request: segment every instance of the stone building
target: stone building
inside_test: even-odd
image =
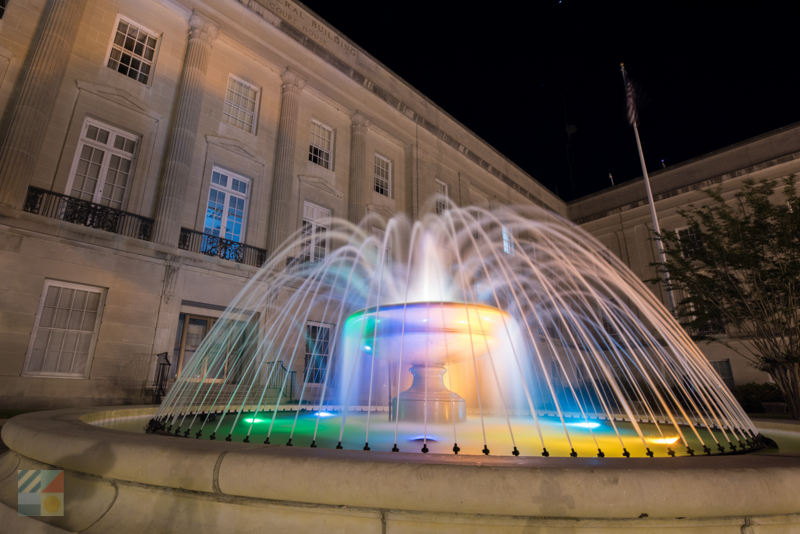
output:
[[[641,183],[636,181],[566,204],[303,5],[290,0],[8,0],[0,10],[0,407],[37,407],[138,402],[147,401],[161,354],[166,353],[175,376],[226,307],[280,243],[303,225],[324,229],[332,216],[359,221],[366,213],[421,215],[433,193],[442,193],[457,203],[537,204],[582,224],[646,279],[653,256]],[[674,209],[701,197],[700,187],[717,182],[735,190],[745,176],[777,176],[795,171],[800,145],[800,129],[794,126],[653,174],[665,229],[679,224]],[[736,380],[765,379],[738,362],[731,364]],[[709,359],[722,361],[733,357],[707,347]],[[258,320],[255,310],[242,310],[242,321]]]

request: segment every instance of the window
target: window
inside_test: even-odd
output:
[[[95,347],[106,291],[100,288],[50,280],[46,280],[27,354],[25,369],[25,374],[68,377],[84,377],[88,375],[90,359]]]
[[[221,237],[236,242],[242,242],[244,238],[249,183],[247,179],[224,170],[213,168],[204,228],[203,232],[214,236]]]
[[[255,132],[258,104],[259,91],[252,86],[230,75],[229,76],[223,112],[223,119],[227,122],[251,133]]]
[[[502,226],[503,247],[504,253],[514,256],[514,247],[513,236],[512,231],[505,226]]]
[[[331,212],[326,209],[309,202],[305,202],[302,229],[303,247],[300,257],[302,262],[309,262],[314,263],[322,261],[326,257],[328,248],[328,234]]]
[[[377,265],[382,254],[385,255],[384,262],[385,267],[388,263],[388,258],[391,252],[391,248],[390,243],[387,243],[385,250],[383,245],[385,238],[385,231],[378,228],[373,227],[371,231],[372,235],[376,242],[369,246],[369,257],[372,264]]]
[[[116,71],[142,83],[147,84],[150,78],[155,58],[155,50],[157,42],[157,35],[121,17],[117,20],[117,26],[109,50],[107,66]]]
[[[735,385],[733,377],[732,370],[729,359],[724,360],[712,361],[709,362],[711,365],[728,388],[733,389]]]
[[[703,249],[704,245],[698,226],[691,226],[676,230],[680,243],[683,257],[690,260],[696,258],[697,252]]]
[[[138,138],[92,119],[87,119],[84,123],[67,190],[67,195],[118,209],[122,209],[128,184],[130,180]]]
[[[7,0],[0,0],[0,19],[2,19],[4,15],[7,5]]]
[[[330,345],[330,327],[315,323],[308,322],[306,329],[305,359],[304,374],[305,383],[324,383],[327,374]]]
[[[333,142],[333,131],[329,128],[316,121],[312,121],[310,148],[309,149],[309,161],[321,166],[326,169],[331,169],[331,158]]]
[[[435,206],[437,214],[441,214],[445,211],[446,207],[446,199],[448,195],[448,185],[438,180],[436,180],[435,185],[436,200]]]
[[[374,189],[374,191],[384,196],[389,197],[391,196],[391,162],[387,159],[375,153]]]

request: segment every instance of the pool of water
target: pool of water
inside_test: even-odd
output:
[[[388,412],[368,413],[360,412],[349,413],[343,425],[341,413],[305,411],[301,410],[261,414],[243,413],[238,416],[234,413],[208,418],[191,414],[179,419],[170,432],[179,427],[179,435],[191,438],[209,439],[213,434],[217,440],[224,440],[230,435],[232,441],[241,442],[248,436],[251,443],[264,443],[268,435],[270,444],[310,447],[312,443],[321,448],[335,448],[340,442],[344,449],[363,450],[367,441],[370,450],[391,451],[395,444],[401,452],[422,452],[424,447],[431,453],[452,454],[456,442],[462,454],[481,455],[485,444],[492,455],[511,455],[515,445],[521,456],[541,456],[542,444],[536,426],[531,424],[530,417],[516,416],[509,419],[499,416],[469,417],[466,422],[456,424],[430,425],[389,421]],[[688,455],[683,440],[698,454],[703,454],[703,443],[718,454],[717,442],[730,452],[729,439],[738,445],[739,441],[731,434],[686,426],[679,426],[681,436],[673,426],[639,423],[641,437],[632,423],[601,420],[566,420],[567,434],[560,420],[555,417],[544,416],[539,418],[539,425],[546,450],[553,456],[569,456],[573,449],[579,457],[594,457],[600,448],[607,457],[622,457],[624,448],[634,457],[646,456],[648,447],[656,457],[667,457],[670,447],[679,457]],[[105,422],[98,426],[132,432],[144,432],[149,416]],[[771,431],[766,434],[780,445],[781,451],[800,452],[800,438],[788,432]]]

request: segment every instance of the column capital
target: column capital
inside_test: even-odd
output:
[[[287,67],[286,71],[281,76],[283,83],[283,91],[286,92],[299,93],[304,87],[306,83],[306,79],[301,76],[296,72]]]
[[[189,20],[190,32],[190,39],[200,39],[209,44],[215,39],[219,30],[219,26],[209,18],[194,10]]]
[[[351,117],[353,133],[365,133],[367,129],[371,123],[370,119],[359,111],[357,109]]]

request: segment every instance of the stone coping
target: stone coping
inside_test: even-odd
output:
[[[569,518],[625,519],[646,516],[653,518],[711,518],[800,514],[800,499],[795,495],[800,484],[800,455],[781,454],[662,458],[565,458],[468,456],[318,449],[186,439],[157,435],[137,434],[86,424],[111,417],[139,417],[155,413],[156,406],[56,410],[18,415],[2,427],[2,438],[8,447],[23,458],[109,480],[145,485],[160,490],[169,488],[213,495],[339,507],[416,512]]]

